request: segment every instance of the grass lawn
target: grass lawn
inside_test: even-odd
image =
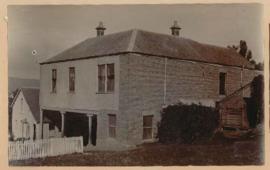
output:
[[[264,161],[263,158],[263,151],[261,141],[262,138],[254,138],[237,140],[233,139],[220,138],[220,137],[207,142],[202,142],[199,144],[164,144],[158,143],[144,144],[137,147],[136,149],[127,151],[92,151],[81,154],[73,154],[54,157],[50,157],[38,159],[33,159],[21,161],[14,161],[10,162],[11,166],[25,165],[30,166],[52,166],[56,165],[61,166],[152,166],[165,165],[163,166],[182,165],[262,165]]]

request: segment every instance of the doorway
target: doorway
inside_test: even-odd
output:
[[[88,143],[89,132],[88,131],[88,119],[86,115],[84,114],[79,113],[67,112],[65,116],[65,127],[64,134],[68,137],[82,136],[83,138],[83,144],[85,147]]]
[[[97,131],[97,115],[93,115],[91,121],[92,121],[91,126],[91,141],[92,145],[96,146],[94,145],[96,145]]]

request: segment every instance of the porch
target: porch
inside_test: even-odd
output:
[[[78,110],[60,110],[48,108],[44,109],[44,108],[40,110],[40,124],[42,131],[41,129],[40,139],[42,139],[46,138],[43,132],[44,124],[44,116],[49,117],[52,122],[52,126],[55,126],[59,128],[61,135],[61,137],[77,137],[82,136],[83,138],[83,146],[87,146],[92,147],[96,146],[97,134],[97,112],[93,112]]]

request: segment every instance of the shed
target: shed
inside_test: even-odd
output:
[[[248,106],[250,102],[250,97],[251,83],[249,83],[244,86],[230,95],[218,102],[218,106],[220,117],[220,127],[224,129],[231,129],[246,130],[250,128],[250,124],[248,118]]]

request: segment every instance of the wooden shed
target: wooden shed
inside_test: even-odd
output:
[[[248,117],[248,104],[250,100],[250,90],[251,84],[247,84],[241,88],[225,98],[218,102],[218,107],[220,115],[220,127],[224,129],[231,129],[246,130],[250,128]]]

